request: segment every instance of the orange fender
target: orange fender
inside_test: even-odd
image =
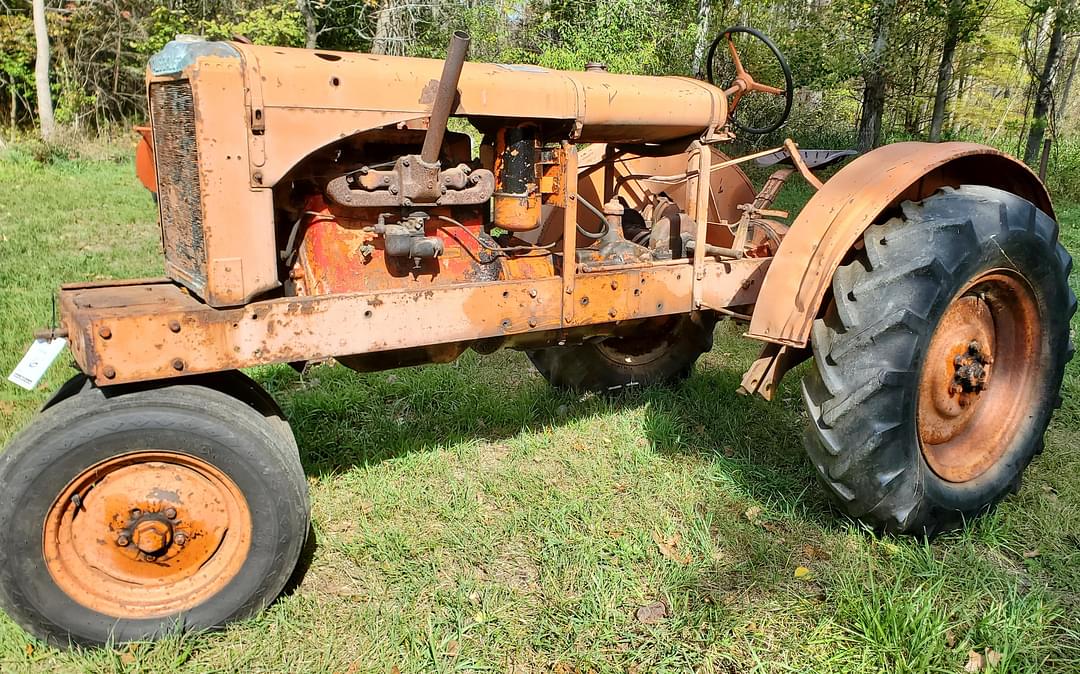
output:
[[[151,128],[147,126],[137,126],[133,129],[141,135],[135,151],[135,167],[136,175],[142,184],[152,193],[156,193],[157,188],[156,181],[156,172]]]
[[[758,296],[748,336],[768,342],[799,347],[807,346],[813,320],[817,317],[836,270],[870,224],[879,221],[884,213],[905,200],[922,200],[942,187],[978,184],[1006,190],[1026,198],[1052,217],[1053,211],[1049,195],[1037,177],[1026,165],[995,149],[974,143],[938,143],[906,142],[884,146],[859,157],[836,173],[810,200],[799,214],[780,246],[769,268]]]

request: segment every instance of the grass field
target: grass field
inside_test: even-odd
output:
[[[0,614],[0,671],[199,672],[751,672],[963,672],[971,650],[997,662],[986,671],[1041,672],[1080,670],[1080,365],[1069,366],[1062,406],[1020,493],[964,531],[928,543],[875,536],[831,509],[800,446],[802,415],[796,370],[772,404],[733,393],[755,350],[734,325],[720,325],[715,346],[685,385],[672,390],[646,390],[612,400],[552,392],[518,352],[466,356],[454,364],[367,375],[325,365],[302,377],[284,366],[252,371],[291,417],[310,482],[316,543],[297,588],[258,617],[217,634],[197,635],[112,650],[59,652],[34,641]],[[49,322],[51,295],[59,282],[161,274],[153,204],[126,163],[66,162],[46,167],[11,158],[0,162],[0,366],[5,376],[18,360],[33,330]],[[0,385],[0,444],[5,444],[72,369],[59,364],[35,393]],[[1080,205],[1059,204],[1064,239],[1080,252]],[[636,609],[660,600],[667,615],[653,624],[637,620]]]

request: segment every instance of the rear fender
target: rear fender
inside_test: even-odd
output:
[[[922,200],[943,187],[976,184],[999,188],[1026,198],[1053,218],[1053,210],[1047,190],[1026,165],[993,148],[971,143],[939,143],[906,142],[884,146],[859,157],[836,173],[810,200],[800,213],[782,242],[762,284],[748,333],[750,337],[768,342],[797,347],[807,346],[813,320],[818,316],[835,272],[869,225],[880,220],[889,209],[906,200]]]

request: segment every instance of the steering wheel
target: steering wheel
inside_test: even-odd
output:
[[[790,67],[779,49],[767,36],[755,29],[742,26],[734,26],[727,29],[711,43],[707,57],[707,77],[710,84],[719,86],[716,81],[716,60],[718,48],[722,42],[726,42],[733,69],[731,84],[724,93],[730,97],[729,110],[732,123],[738,128],[750,134],[765,134],[779,129],[789,117],[793,102],[793,93],[794,89]],[[734,42],[733,35],[742,33],[748,35],[764,44],[776,59],[784,80],[784,87],[780,88],[756,81],[744,68]],[[778,114],[773,113],[769,116],[773,121],[756,127],[751,121],[742,122],[737,114],[737,109],[744,98],[762,98],[750,96],[755,92],[776,97],[783,97],[783,110]]]

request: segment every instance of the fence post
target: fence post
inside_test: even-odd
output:
[[[1051,143],[1051,138],[1047,137],[1043,143],[1042,153],[1039,168],[1039,176],[1040,180],[1045,182],[1047,174]]]

